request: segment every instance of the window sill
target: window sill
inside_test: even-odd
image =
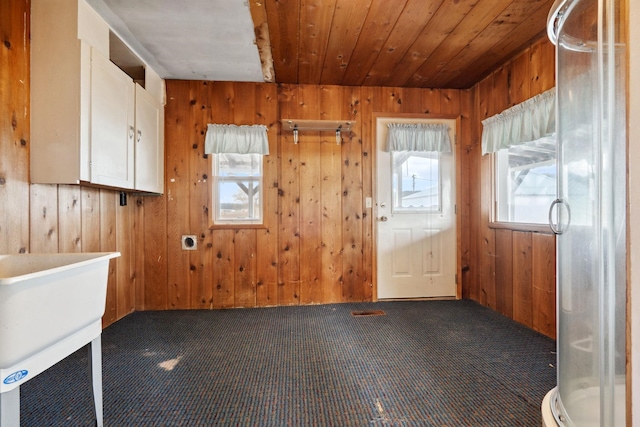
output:
[[[227,224],[210,224],[209,230],[226,230],[233,229],[231,230],[240,229],[267,229],[268,227],[264,224],[250,224],[232,223]]]
[[[548,224],[519,223],[511,222],[489,222],[489,228],[494,229],[506,229],[514,231],[524,231],[533,232],[552,235],[553,233]]]

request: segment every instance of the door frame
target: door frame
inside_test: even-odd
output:
[[[377,155],[378,147],[377,122],[379,118],[398,119],[430,119],[455,120],[456,126],[455,133],[456,139],[453,143],[452,149],[455,153],[455,195],[456,253],[455,273],[456,281],[456,292],[455,299],[462,299],[462,259],[461,236],[461,214],[457,212],[457,207],[461,205],[461,162],[460,160],[462,145],[457,143],[460,139],[461,125],[461,115],[431,114],[399,113],[393,113],[375,112],[372,114],[371,131],[374,148],[371,154],[373,155],[372,168],[372,207],[371,211],[372,217],[372,301],[378,301],[378,275],[377,214],[377,199],[378,177],[377,171],[378,163]]]

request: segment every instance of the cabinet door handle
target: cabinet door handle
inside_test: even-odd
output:
[[[134,128],[133,126],[129,126],[129,139],[133,139],[134,135]]]
[[[142,132],[143,131],[139,130],[137,132],[137,141],[138,143],[141,142],[142,136]]]

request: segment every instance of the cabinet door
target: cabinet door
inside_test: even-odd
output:
[[[156,193],[162,193],[164,185],[164,121],[163,106],[144,89],[136,83],[135,91],[135,189],[140,191]]]
[[[90,179],[92,183],[129,189],[133,189],[134,181],[134,84],[131,78],[93,48],[91,54],[91,94],[90,98],[91,112],[90,150],[91,166]]]

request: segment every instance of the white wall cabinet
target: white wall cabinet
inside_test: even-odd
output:
[[[31,31],[31,182],[36,183],[67,184],[90,184],[140,192],[162,193],[164,184],[164,109],[162,100],[153,95],[163,92],[163,83],[152,70],[145,68],[153,87],[151,91],[145,89],[109,59],[110,45],[114,37],[105,21],[83,0],[32,0]]]
[[[96,51],[92,49],[91,62],[90,125],[90,171],[89,182],[96,184],[110,186],[126,189],[134,189],[134,175],[135,93],[135,87],[132,79],[111,62]]]
[[[135,185],[135,189],[143,192],[162,193],[164,188],[164,107],[153,96],[139,85],[135,83]]]

